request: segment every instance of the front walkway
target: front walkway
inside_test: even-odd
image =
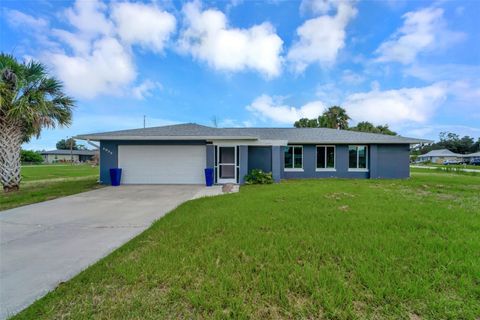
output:
[[[133,185],[131,186],[109,187],[0,212],[0,320],[21,310],[56,287],[61,282],[66,281],[149,227],[153,221],[161,217],[185,201],[205,195],[222,194],[220,185],[210,188],[192,185]]]

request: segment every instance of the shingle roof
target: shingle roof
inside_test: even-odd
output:
[[[285,140],[291,143],[374,143],[397,144],[406,144],[429,143],[429,140],[360,132],[345,130],[340,130],[325,128],[215,128],[191,123],[175,125],[116,131],[80,135],[75,138],[95,141],[104,140],[174,140],[184,139],[203,140],[229,139],[272,140]]]
[[[78,155],[92,155],[92,156],[99,152],[97,151],[99,150],[72,150],[72,152],[69,150],[52,150],[48,151],[44,151],[40,152],[40,154],[45,155],[49,154],[58,155],[71,155],[69,154]]]
[[[463,155],[466,157],[480,157],[480,151],[478,152],[467,154]]]
[[[434,157],[432,156],[438,157],[442,157],[451,156],[449,157],[456,156],[463,156],[463,155],[455,153],[447,149],[441,149],[437,150],[433,150],[425,154],[419,156],[422,157]]]

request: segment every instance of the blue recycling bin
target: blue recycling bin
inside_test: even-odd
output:
[[[214,169],[212,168],[206,168],[205,171],[205,176],[206,186],[209,187],[213,185],[214,177]]]
[[[114,186],[119,186],[121,181],[122,168],[111,168],[110,171],[111,185]]]

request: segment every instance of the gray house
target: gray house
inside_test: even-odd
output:
[[[215,182],[219,184],[226,183],[243,183],[245,175],[252,169],[260,169],[272,173],[275,180],[295,178],[325,178],[329,177],[350,178],[409,178],[409,149],[411,144],[426,143],[431,141],[418,139],[324,128],[214,128],[191,123],[175,125],[80,135],[77,139],[100,141],[100,179],[102,183],[110,183],[109,168],[119,167],[123,169],[122,184],[204,184],[204,168],[210,167],[215,169]]]
[[[49,151],[44,151],[40,152],[44,159],[44,163],[68,162],[84,162],[92,160],[94,156],[98,154],[98,150],[51,150]]]
[[[433,150],[425,154],[421,155],[418,156],[417,161],[418,162],[429,162],[441,164],[446,160],[451,161],[462,161],[464,155],[455,153],[447,149],[441,149],[439,150]]]

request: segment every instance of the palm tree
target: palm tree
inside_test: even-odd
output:
[[[21,144],[28,141],[33,136],[39,136],[43,128],[52,128],[58,126],[67,126],[71,124],[72,112],[75,102],[72,98],[65,95],[62,90],[62,82],[48,75],[45,65],[35,61],[20,63],[11,55],[0,53],[0,179],[5,192],[18,190],[21,178],[20,171],[20,154]]]
[[[346,110],[338,106],[333,106],[329,108],[319,117],[318,121],[321,127],[325,127],[339,129],[348,129],[348,121],[351,118],[347,115]]]

